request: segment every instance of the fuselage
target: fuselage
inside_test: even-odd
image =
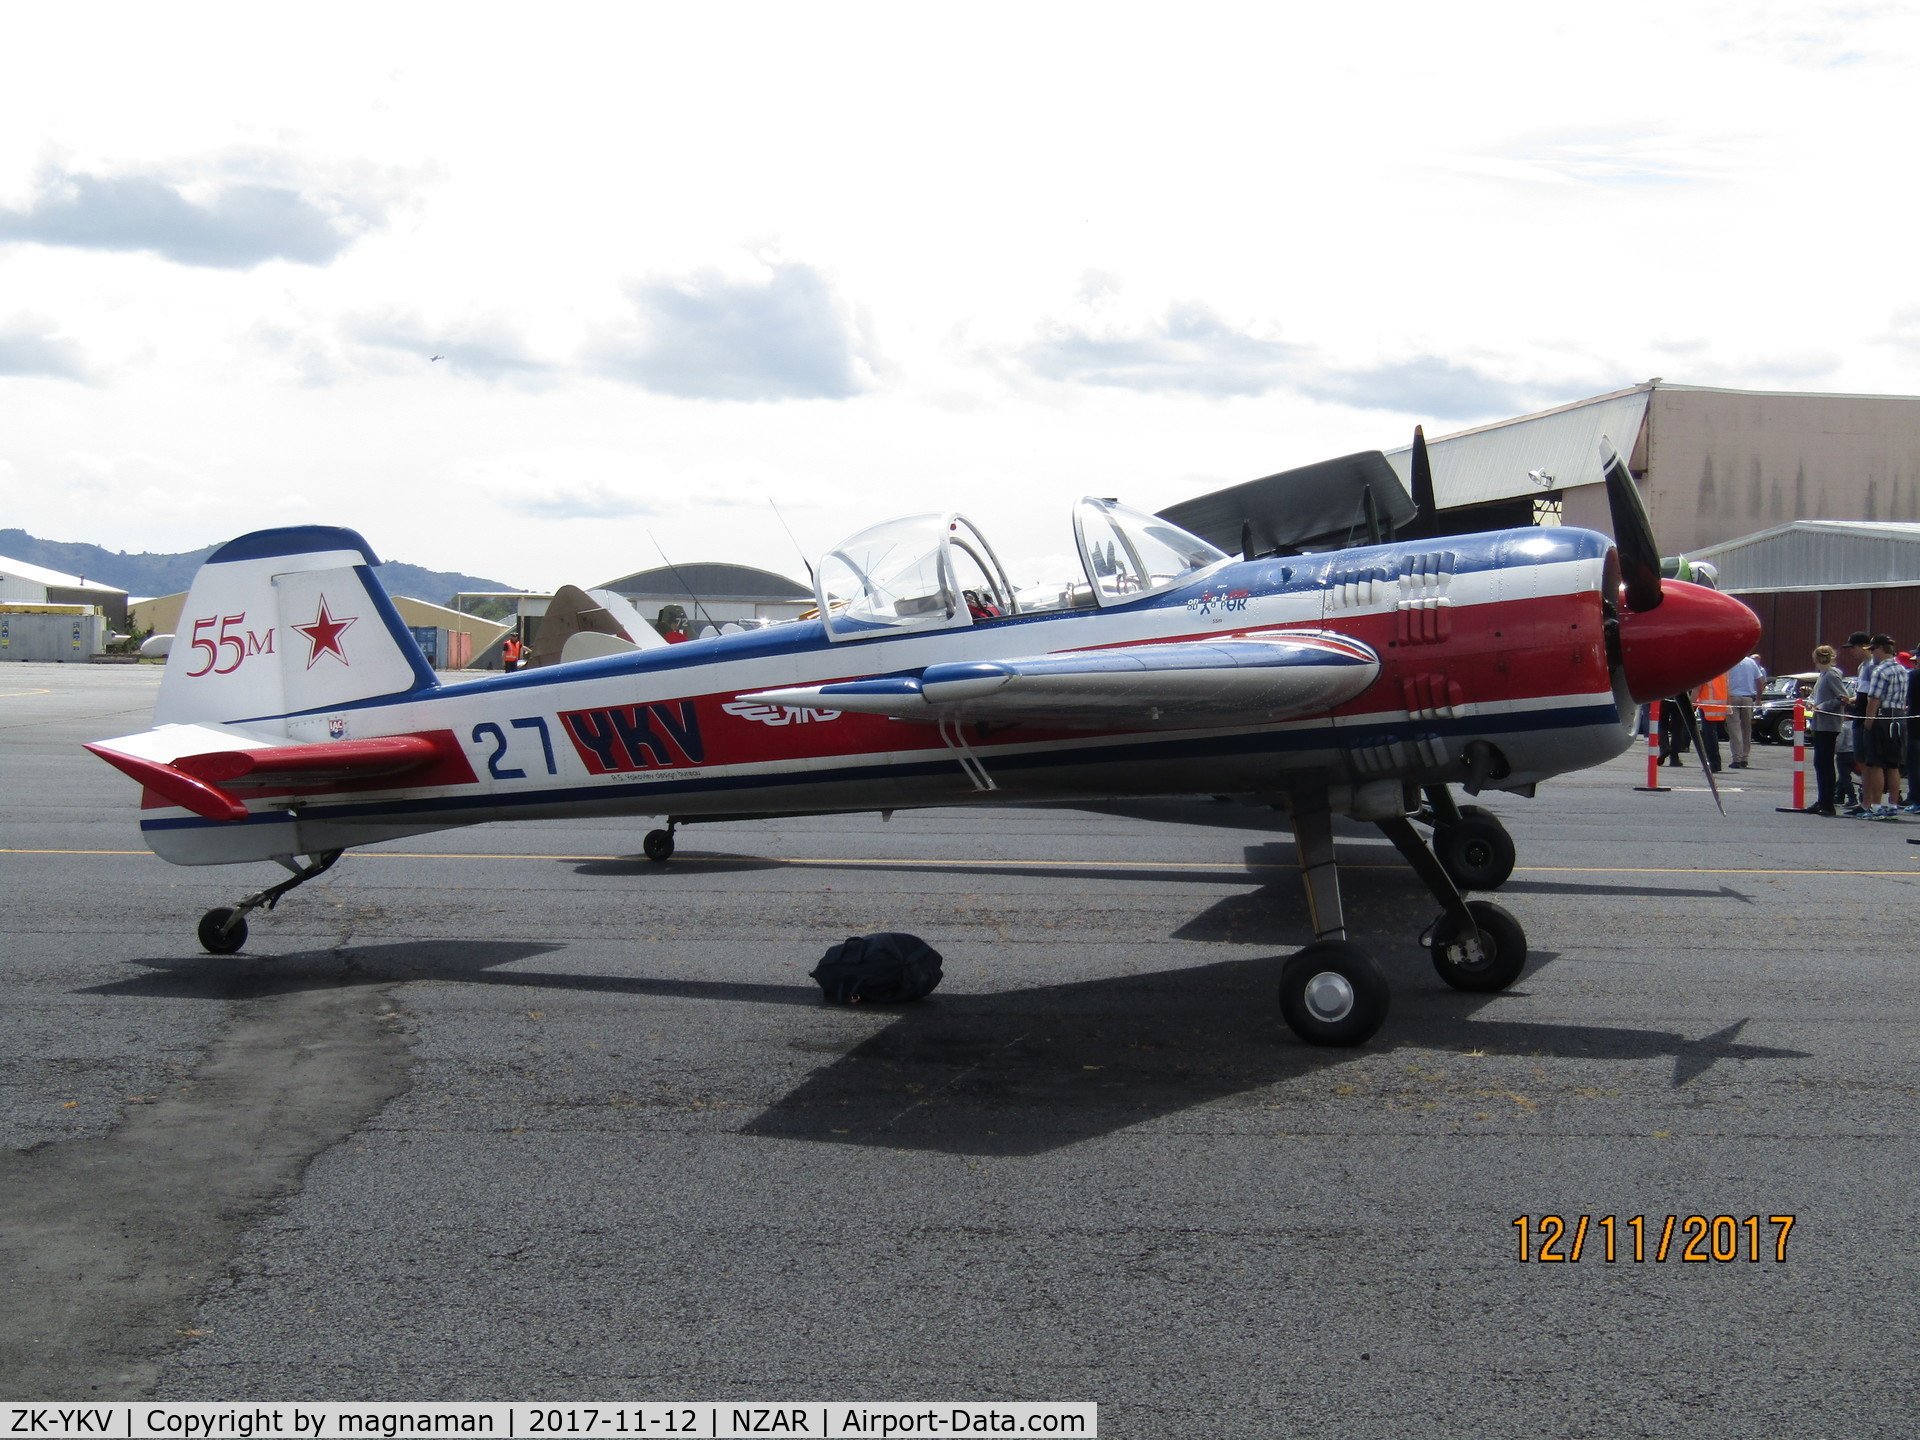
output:
[[[1174,588],[1099,609],[1054,610],[868,639],[833,641],[817,620],[280,715],[250,716],[232,725],[277,744],[427,734],[444,744],[446,760],[426,775],[249,795],[246,820],[214,821],[150,800],[141,825],[149,846],[177,864],[205,864],[309,853],[486,821],[580,816],[747,816],[1178,793],[1284,794],[1308,778],[1327,787],[1335,808],[1363,815],[1397,805],[1406,787],[1465,779],[1476,742],[1495,752],[1492,784],[1513,790],[1612,758],[1630,743],[1631,706],[1609,657],[1603,596],[1610,540],[1592,531],[1569,527],[1507,531],[1216,565]],[[1381,661],[1376,681],[1332,713],[1268,724],[1105,730],[969,725],[960,730],[849,712],[755,704],[738,697],[776,688],[918,671],[931,664],[1291,630],[1335,631],[1370,648]]]

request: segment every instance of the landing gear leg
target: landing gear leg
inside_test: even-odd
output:
[[[1331,813],[1323,796],[1289,797],[1288,801],[1315,940],[1286,961],[1279,986],[1279,1005],[1287,1023],[1302,1040],[1310,1044],[1350,1046],[1361,1044],[1378,1030],[1389,1010],[1389,988],[1377,961],[1365,949],[1347,940],[1334,851]]]
[[[1448,870],[1405,817],[1376,822],[1440,902],[1444,910],[1424,938],[1441,979],[1458,990],[1486,992],[1504,989],[1523,973],[1528,953],[1524,931],[1510,911],[1490,901],[1465,901]]]
[[[310,855],[308,864],[300,867],[291,856],[275,856],[276,861],[292,872],[292,878],[244,898],[235,907],[217,907],[205,913],[198,924],[197,933],[203,948],[210,953],[224,955],[237,953],[243,948],[248,937],[247,914],[262,905],[271,912],[284,895],[330,869],[345,852],[342,848]]]
[[[663,864],[673,856],[675,848],[675,833],[680,821],[670,815],[666,829],[653,829],[643,839],[643,851],[649,860]]]
[[[1417,817],[1433,827],[1432,850],[1459,891],[1498,889],[1510,878],[1518,855],[1514,842],[1498,817],[1479,805],[1456,805],[1446,784],[1424,788],[1427,806]]]

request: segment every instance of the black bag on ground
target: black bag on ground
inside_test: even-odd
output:
[[[830,948],[810,975],[820,984],[828,1004],[897,1003],[916,1000],[932,992],[943,978],[941,955],[917,936],[898,932],[884,932],[852,937]]]

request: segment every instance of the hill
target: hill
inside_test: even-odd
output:
[[[130,595],[138,597],[172,594],[187,589],[196,570],[216,546],[176,554],[115,552],[89,543],[41,540],[20,529],[0,529],[0,555],[125,589]],[[456,593],[464,591],[499,591],[516,589],[501,582],[457,572],[438,572],[404,562],[384,562],[377,571],[388,592],[444,604]]]

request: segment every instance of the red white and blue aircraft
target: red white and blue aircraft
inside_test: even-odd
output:
[[[1411,530],[1420,537],[1303,553],[1257,554],[1250,521],[1237,557],[1161,518],[1091,497],[1072,516],[1084,576],[1044,593],[1015,593],[985,537],[957,513],[895,519],[843,541],[816,567],[817,618],[446,685],[434,675],[375,575],[375,555],[355,531],[307,525],[245,534],[212,553],[194,580],[161,685],[153,728],[86,747],[143,785],[142,837],[157,855],[182,866],[277,860],[293,877],[201,919],[199,939],[214,954],[241,950],[249,913],[328,869],[347,848],[482,822],[586,816],[665,816],[644,850],[664,863],[681,822],[1002,802],[1051,802],[1207,792],[1284,805],[1291,814],[1316,940],[1285,962],[1279,992],[1286,1021],[1307,1042],[1355,1045],[1376,1032],[1388,1009],[1387,981],[1373,956],[1346,938],[1332,840],[1336,813],[1376,823],[1428,884],[1443,910],[1424,937],[1441,977],[1462,990],[1500,990],[1524,969],[1527,938],[1509,911],[1461,892],[1497,887],[1513,869],[1513,843],[1491,814],[1453,802],[1450,785],[1530,793],[1540,781],[1612,759],[1631,743],[1635,706],[1719,676],[1754,647],[1759,621],[1733,598],[1659,576],[1659,555],[1631,476],[1606,447],[1616,539],[1572,526],[1439,536],[1423,442],[1415,442]]]

